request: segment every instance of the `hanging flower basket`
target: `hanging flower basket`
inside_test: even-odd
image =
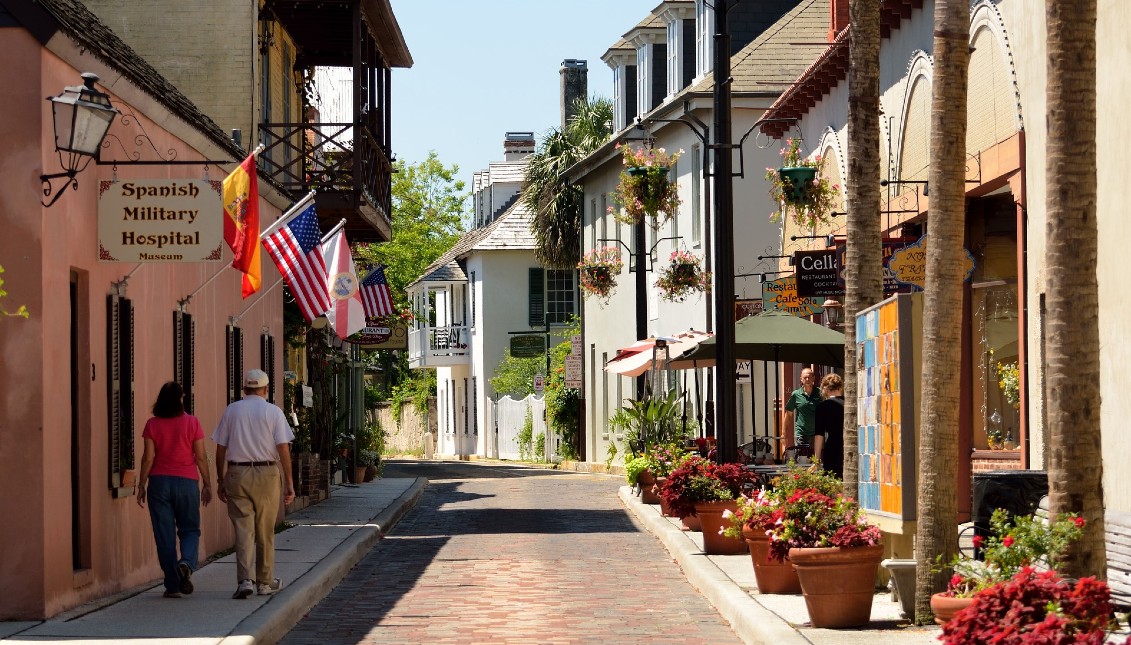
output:
[[[831,213],[840,196],[840,187],[821,175],[823,160],[819,154],[811,158],[802,158],[800,150],[801,139],[787,139],[786,147],[781,149],[782,168],[766,168],[765,178],[771,185],[769,193],[774,202],[779,205],[779,210],[773,213],[770,218],[773,222],[779,221],[788,213],[799,226],[810,228],[831,221]]]
[[[703,270],[701,260],[696,256],[682,250],[672,251],[668,267],[662,270],[655,284],[659,291],[662,298],[669,301],[681,301],[687,296],[695,292],[704,292],[710,289],[712,273]]]
[[[578,266],[580,277],[580,286],[585,295],[597,297],[607,302],[614,291],[616,286],[616,277],[623,267],[620,250],[616,247],[604,246],[590,251],[584,255]]]
[[[669,154],[662,148],[635,148],[617,145],[622,153],[622,162],[625,167],[613,196],[615,207],[610,206],[608,210],[620,221],[635,225],[648,216],[652,228],[656,228],[677,214],[680,203],[677,184],[668,178],[669,171],[683,151]]]

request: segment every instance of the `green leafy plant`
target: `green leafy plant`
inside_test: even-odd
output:
[[[668,267],[662,270],[654,285],[658,288],[662,298],[668,301],[680,301],[692,293],[710,291],[712,273],[703,270],[700,258],[686,251],[676,250],[671,253]]]
[[[681,518],[695,514],[695,503],[738,499],[747,489],[754,486],[757,477],[754,473],[737,464],[720,464],[692,454],[670,473],[660,493],[674,515]]]
[[[626,481],[631,486],[636,485],[639,478],[640,474],[648,470],[648,459],[643,455],[627,458],[624,466]]]
[[[1055,569],[1061,562],[1071,543],[1083,536],[1084,519],[1074,514],[1061,514],[1053,523],[1036,516],[1019,515],[1011,519],[1009,513],[1003,509],[996,509],[990,518],[992,535],[986,538],[979,535],[974,536],[974,546],[983,551],[983,561],[959,557],[950,564],[953,574],[950,579],[947,594],[957,597],[971,597],[981,590],[1004,582],[1012,578],[1025,567],[1040,564]]]
[[[676,163],[683,150],[670,154],[663,148],[635,148],[631,146],[618,144],[625,168],[621,173],[613,197],[614,205],[623,210],[619,214],[614,207],[609,207],[608,212],[613,213],[619,221],[635,224],[648,217],[653,228],[657,228],[677,214],[680,203],[677,184],[669,179],[670,168]]]
[[[770,528],[768,532],[770,557],[784,563],[791,548],[839,547],[843,548],[875,545],[881,543],[882,535],[878,527],[867,522],[863,513],[854,500],[838,493],[832,497],[815,488],[803,488],[795,491],[777,506],[764,521]]]
[[[562,440],[558,443],[557,454],[564,459],[576,459],[578,455],[580,419],[580,391],[576,388],[570,388],[565,386],[565,359],[571,352],[571,344],[567,338],[580,333],[580,318],[573,316],[562,333],[566,340],[551,348],[551,369],[546,381],[544,393],[548,431],[555,433]]]
[[[627,423],[626,440],[641,443],[646,446],[653,445],[678,443],[684,439],[685,433],[680,422],[683,411],[683,396],[673,389],[665,396],[639,400],[631,399],[628,406],[622,408]]]
[[[525,358],[513,357],[508,347],[504,352],[504,357],[494,370],[494,375],[489,382],[494,391],[500,395],[509,395],[520,399],[530,395],[534,394],[534,376],[540,373],[544,368],[544,359],[540,357]]]
[[[587,297],[592,296],[603,300],[607,303],[617,285],[616,277],[621,271],[624,265],[619,248],[611,246],[605,246],[587,251],[577,266],[579,272],[580,288]]]
[[[529,406],[527,406],[523,427],[517,435],[515,439],[518,446],[520,460],[527,461],[532,459],[534,447],[533,420],[533,413]]]
[[[831,213],[840,195],[840,187],[822,176],[823,159],[819,154],[811,158],[802,157],[800,150],[802,140],[790,138],[786,142],[786,146],[780,150],[782,161],[782,169],[766,168],[765,178],[771,185],[769,193],[773,202],[780,208],[771,215],[770,221],[777,222],[784,218],[787,213],[791,213],[794,221],[800,226],[811,227],[831,221]],[[816,168],[816,177],[802,185],[796,185],[783,170],[793,168]]]

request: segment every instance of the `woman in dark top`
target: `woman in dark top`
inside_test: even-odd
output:
[[[833,372],[824,377],[821,383],[821,390],[827,398],[818,404],[815,411],[815,455],[819,457],[823,468],[839,477],[843,477],[843,434],[844,412],[843,383],[842,377]]]

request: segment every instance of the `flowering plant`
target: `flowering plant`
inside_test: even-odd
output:
[[[619,248],[610,246],[603,246],[586,253],[578,264],[581,289],[587,294],[607,300],[612,294],[616,286],[616,277],[623,267],[623,262]]]
[[[949,645],[964,645],[969,643],[1032,644],[1046,644],[1075,643],[1101,645],[1105,643],[1107,630],[1113,626],[1109,586],[1091,576],[1074,582],[1061,579],[1055,571],[1038,572],[1029,567],[1024,567],[1006,581],[979,592],[974,602],[945,624],[940,640]]]
[[[669,301],[679,301],[694,291],[703,292],[710,290],[712,273],[702,270],[701,260],[696,256],[686,251],[676,250],[671,253],[669,266],[661,271],[655,285],[660,291],[661,297]]]
[[[983,561],[959,558],[951,564],[954,572],[949,582],[947,594],[957,597],[971,597],[981,590],[1009,580],[1025,567],[1040,563],[1053,568],[1060,563],[1071,542],[1082,536],[1086,520],[1074,514],[1061,514],[1055,522],[1049,523],[1035,516],[1020,515],[1011,520],[1007,511],[997,508],[991,517],[990,524],[993,535],[986,538],[976,534],[973,540],[974,546],[983,551]]]
[[[694,503],[738,499],[748,487],[753,487],[756,477],[754,473],[737,464],[719,464],[692,454],[678,467],[669,474],[666,482],[660,493],[674,515],[681,518],[695,514]]]
[[[823,159],[819,154],[811,158],[803,158],[800,153],[801,139],[789,138],[780,152],[782,159],[782,168],[766,168],[765,179],[771,184],[770,197],[780,208],[769,217],[774,222],[780,221],[789,210],[795,222],[800,226],[811,227],[831,221],[830,214],[838,200],[840,187],[822,176]],[[793,170],[809,168],[816,170],[808,172]]]
[[[683,151],[668,154],[664,148],[634,148],[617,144],[622,153],[622,162],[625,167],[621,174],[613,196],[614,204],[624,210],[619,215],[612,205],[607,211],[614,214],[619,221],[631,224],[639,223],[646,216],[650,217],[652,227],[656,228],[676,215],[680,202],[677,184],[669,180],[668,173]],[[664,217],[662,221],[657,217],[662,213]]]
[[[868,523],[859,507],[853,499],[841,495],[829,496],[814,488],[796,490],[776,508],[766,520],[773,527],[768,531],[770,557],[780,562],[784,562],[791,548],[838,547],[844,548],[875,545],[881,542],[882,536],[878,527]]]
[[[784,473],[772,479],[770,487],[759,490],[755,496],[740,500],[737,511],[729,517],[731,523],[723,533],[728,537],[740,537],[744,525],[756,531],[767,534],[772,530],[777,519],[774,512],[798,490],[812,489],[831,497],[836,495],[842,490],[843,482],[833,474],[822,470],[814,465],[804,468],[791,463],[789,469]]]
[[[995,362],[995,370],[999,385],[1002,390],[1004,398],[1017,410],[1020,406],[1019,383],[1019,367],[1017,361],[1004,364],[1000,362]]]
[[[648,464],[648,469],[654,477],[668,477],[671,473],[685,462],[690,455],[679,444],[655,445],[651,450],[647,451],[644,456]]]

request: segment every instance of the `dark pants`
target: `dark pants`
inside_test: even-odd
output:
[[[200,494],[197,480],[183,477],[157,475],[148,478],[147,499],[160,566],[164,574],[164,584],[166,591],[180,591],[178,565],[183,562],[193,570],[197,567],[200,532]],[[181,556],[178,560],[178,537]]]

